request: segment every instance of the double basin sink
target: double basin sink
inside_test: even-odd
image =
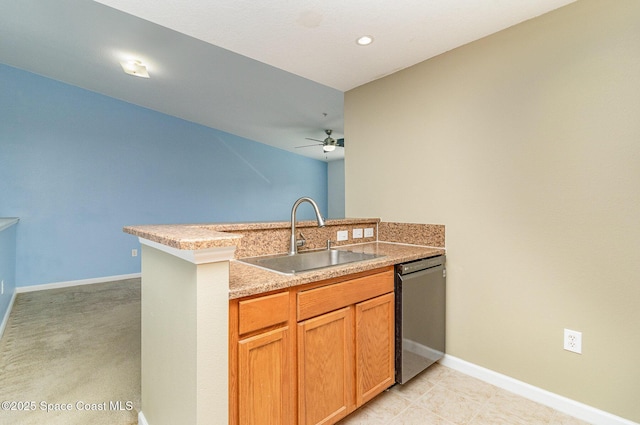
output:
[[[285,254],[268,256],[244,258],[239,260],[243,262],[285,274],[292,274],[355,262],[364,261],[384,256],[382,255],[372,254],[343,250],[331,249],[329,250],[310,251],[291,255]]]

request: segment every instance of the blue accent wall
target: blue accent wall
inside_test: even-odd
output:
[[[17,256],[16,277],[17,287],[135,273],[140,272],[140,258],[131,256],[131,249],[139,247],[137,239],[122,232],[122,226],[138,224],[263,221],[288,220],[291,207],[299,196],[309,196],[317,200],[323,214],[327,215],[327,164],[214,129],[206,127],[0,64],[0,216],[21,217],[17,236]],[[312,209],[300,208],[300,218],[313,218]]]

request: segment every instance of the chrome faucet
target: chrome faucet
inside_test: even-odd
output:
[[[297,200],[294,204],[292,208],[291,215],[291,235],[290,244],[289,255],[293,255],[297,254],[298,242],[295,234],[296,232],[295,226],[296,218],[296,212],[299,205],[303,202],[309,202],[313,206],[318,224],[318,227],[324,227],[325,223],[324,219],[321,215],[318,206],[314,200],[308,197],[302,197]]]

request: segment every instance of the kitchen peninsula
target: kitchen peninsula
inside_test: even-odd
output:
[[[280,274],[237,261],[241,258],[287,252],[290,222],[127,226],[125,232],[139,237],[142,244],[142,401],[141,424],[157,425],[174,423],[199,424],[229,422],[228,364],[230,360],[228,344],[229,332],[229,306],[234,300],[327,280],[339,281],[350,276],[366,275],[395,264],[444,253],[444,226],[382,222],[375,218],[326,220],[326,227],[318,228],[315,221],[297,222],[297,229],[303,233],[306,242],[301,251],[326,248],[328,240],[332,240],[332,248],[378,254],[382,256],[370,260],[347,264],[290,275]],[[354,229],[373,229],[365,237],[353,239]],[[336,232],[347,230],[348,240],[336,242]]]

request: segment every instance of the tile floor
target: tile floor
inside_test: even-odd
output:
[[[341,425],[486,425],[587,425],[587,423],[484,382],[441,365],[435,364],[403,386],[396,385],[379,396],[337,424]]]

